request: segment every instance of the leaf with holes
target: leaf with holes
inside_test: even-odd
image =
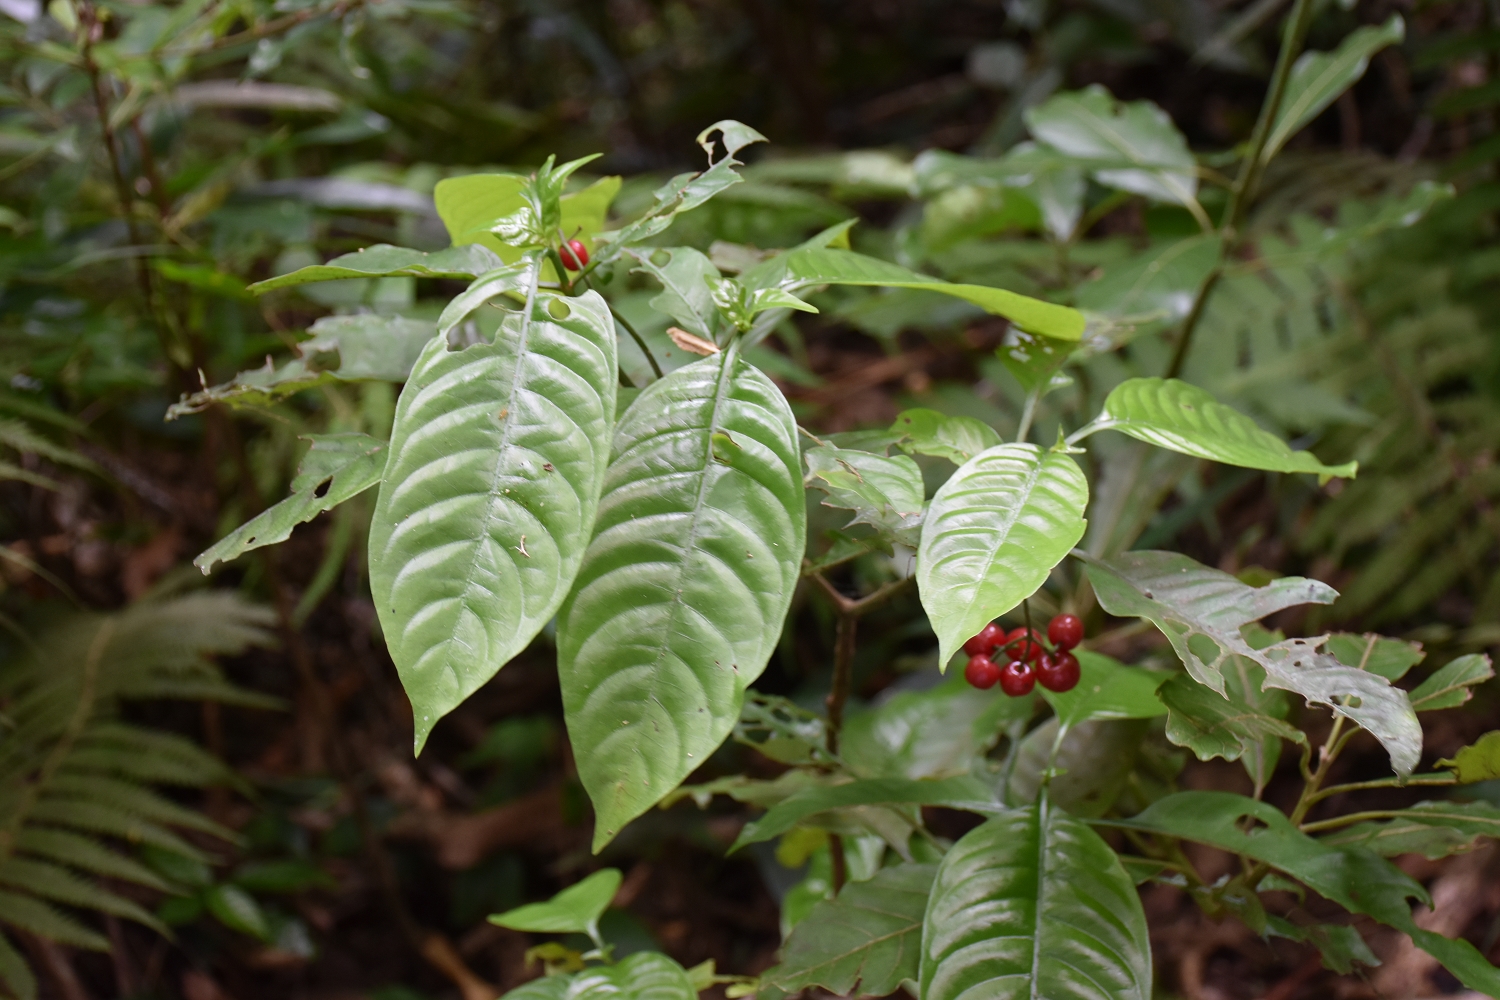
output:
[[[1278,579],[1261,588],[1251,587],[1228,574],[1202,565],[1182,554],[1154,551],[1132,551],[1105,562],[1087,557],[1089,577],[1102,606],[1112,614],[1149,619],[1165,634],[1193,678],[1221,695],[1225,694],[1224,670],[1231,656],[1246,657],[1266,670],[1265,686],[1291,691],[1314,703],[1325,705],[1374,734],[1389,752],[1393,769],[1404,776],[1414,769],[1420,756],[1423,735],[1407,696],[1383,677],[1343,664],[1319,648],[1326,638],[1284,640],[1255,650],[1240,632],[1242,627],[1275,612],[1303,603],[1332,603],[1338,593],[1319,581],[1293,577]]]
[[[292,495],[264,511],[199,555],[193,563],[206,574],[218,562],[231,560],[252,549],[284,541],[297,524],[306,522],[380,482],[386,463],[386,443],[364,434],[307,435],[312,444],[304,458],[292,483]]]
[[[1500,839],[1500,809],[1488,802],[1424,801],[1402,810],[1389,820],[1360,823],[1321,838],[1322,843],[1361,846],[1387,857],[1408,853],[1418,853],[1432,860],[1471,849],[1480,838]]]
[[[711,284],[721,278],[720,272],[705,254],[690,247],[644,248],[626,251],[636,264],[635,271],[649,274],[662,285],[662,291],[650,300],[651,307],[673,318],[684,329],[711,342],[715,341],[718,319]]]
[[[1219,402],[1203,390],[1177,379],[1133,378],[1117,386],[1106,399],[1103,410],[1093,426],[1095,430],[1113,429],[1151,444],[1188,455],[1248,468],[1287,473],[1314,473],[1325,479],[1332,476],[1353,477],[1357,471],[1357,461],[1335,466],[1325,465],[1309,452],[1292,450],[1283,440],[1261,429],[1251,418]]]
[[[500,259],[488,249],[479,245],[457,246],[430,253],[384,244],[379,244],[335,258],[324,265],[314,265],[251,285],[248,290],[256,294],[312,282],[357,278],[404,276],[427,278],[472,278],[501,265]]]
[[[867,881],[850,883],[833,899],[817,902],[804,919],[798,922],[783,947],[782,962],[761,976],[765,985],[792,995],[815,985],[838,996],[885,996],[895,993],[903,980],[916,980],[919,970],[919,954],[924,914],[937,866],[907,863],[882,869]]]
[[[1201,761],[1221,757],[1227,761],[1241,760],[1258,790],[1264,788],[1280,756],[1282,739],[1305,745],[1307,736],[1284,720],[1289,710],[1283,691],[1263,689],[1264,669],[1243,657],[1233,657],[1224,670],[1227,683],[1223,696],[1185,675],[1174,676],[1156,692],[1167,710],[1166,736],[1173,744],[1191,749]]]
[[[924,503],[923,475],[914,460],[904,455],[888,457],[857,450],[820,446],[808,450],[804,456],[808,470],[808,484],[826,493],[825,506],[852,510],[855,515],[850,524],[868,524],[897,542],[915,547],[918,541]]]
[[[1491,780],[1500,779],[1500,731],[1493,731],[1485,734],[1473,743],[1460,749],[1452,759],[1441,759],[1434,763],[1436,767],[1450,768],[1455,771],[1458,784],[1468,784]]]
[[[413,706],[418,751],[437,720],[465,699],[527,645],[558,609],[580,564],[604,474],[615,407],[616,336],[607,304],[593,292],[567,300],[540,295],[530,316],[509,313],[493,341],[450,352],[444,339],[433,340],[418,362],[398,401],[389,455],[369,539],[372,594],[389,647]]]
[[[806,531],[806,509],[795,420],[781,391],[732,348],[672,372],[643,391],[618,424],[593,536],[572,592],[558,615],[558,659],[567,724],[581,779],[596,808],[595,850],[675,787],[716,749],[737,721],[746,688],[762,672],[778,638],[798,578]]]
[[[955,465],[961,465],[979,453],[1002,443],[1001,437],[990,426],[973,417],[946,415],[931,409],[915,408],[902,411],[890,427],[890,434],[899,435],[896,444],[907,452],[946,458]]]
[[[940,641],[939,664],[944,668],[962,643],[1035,592],[1084,533],[1088,486],[1084,475],[1070,455],[1025,444],[1003,444],[984,451],[961,466],[933,497],[923,524],[917,562],[917,578],[921,599]]]
[[[921,944],[920,995],[925,1000],[957,1000],[961,997],[985,997],[994,1000],[1147,1000],[1152,994],[1152,964],[1145,916],[1134,886],[1111,848],[1083,822],[1045,803],[996,816],[960,838],[940,863],[925,915]]]
[[[1345,665],[1368,671],[1394,682],[1399,680],[1414,666],[1426,658],[1421,644],[1382,636],[1372,633],[1357,635],[1349,633],[1337,633],[1328,637],[1326,651]]]

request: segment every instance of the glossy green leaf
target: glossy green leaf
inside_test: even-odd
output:
[[[940,863],[925,916],[921,943],[920,986],[922,1000],[958,1000],[961,996],[1003,1000],[1148,1000],[1152,989],[1152,964],[1145,916],[1134,886],[1110,847],[1084,823],[1045,803],[999,815],[964,835]]]
[[[404,382],[418,356],[435,334],[435,326],[429,321],[366,314],[323,317],[308,330],[312,337],[296,346],[301,356],[276,367],[269,358],[262,368],[242,372],[228,382],[187,395],[168,409],[167,420],[202,411],[217,402],[235,406],[266,406],[290,394],[328,384],[369,380]]]
[[[893,778],[862,779],[837,785],[816,786],[796,793],[773,807],[761,818],[746,825],[730,849],[731,853],[745,846],[782,835],[810,816],[836,809],[874,805],[949,805],[955,808],[997,808],[987,787],[975,778],[964,775],[940,780]]]
[[[914,547],[918,542],[924,502],[924,488],[921,470],[913,459],[904,455],[886,457],[862,451],[825,446],[810,448],[804,455],[808,470],[808,484],[826,493],[825,506],[851,510],[855,514],[850,524],[867,524],[900,543]]]
[[[596,808],[595,849],[675,787],[721,743],[738,719],[745,689],[761,672],[774,648],[797,581],[805,545],[806,509],[795,420],[780,391],[732,347],[673,372],[644,390],[619,422],[593,536],[573,591],[558,616],[558,659],[567,724],[581,779]]]
[[[516,930],[543,933],[596,933],[598,921],[615,896],[622,882],[622,874],[618,869],[607,868],[593,873],[581,881],[561,891],[545,902],[524,905],[488,918],[490,923]]]
[[[669,957],[659,952],[643,951],[631,955],[614,964],[593,966],[572,975],[543,976],[506,993],[504,1000],[697,1000],[697,993],[687,970]]]
[[[720,272],[705,254],[690,247],[643,248],[626,252],[636,263],[635,271],[649,274],[662,285],[662,291],[650,300],[651,307],[673,318],[684,329],[710,341],[715,341],[718,325],[718,314],[713,298],[711,283],[721,278]]]
[[[253,897],[243,889],[231,884],[220,884],[210,888],[203,894],[204,901],[210,913],[221,923],[230,929],[256,938],[263,941],[269,941],[271,937],[270,925],[264,912]]]
[[[1283,440],[1261,429],[1251,418],[1219,402],[1203,390],[1177,379],[1134,378],[1121,383],[1109,394],[1094,429],[1113,429],[1148,443],[1188,455],[1248,468],[1287,473],[1314,473],[1325,478],[1332,476],[1354,477],[1359,463],[1353,461],[1337,466],[1326,466],[1309,452],[1292,450]]]
[[[1163,109],[1148,101],[1118,102],[1102,86],[1094,85],[1083,90],[1058,94],[1026,111],[1025,118],[1030,131],[1042,143],[1072,158],[1102,184],[1157,200],[1196,206],[1197,166],[1184,138]]]
[[[256,294],[307,283],[342,279],[405,276],[425,278],[472,278],[500,266],[501,260],[488,249],[479,245],[457,246],[431,253],[385,244],[377,244],[333,259],[326,264],[303,267],[296,271],[250,285],[248,290]]]
[[[902,411],[891,426],[890,433],[897,436],[897,444],[905,451],[944,458],[960,466],[981,452],[1002,443],[999,434],[988,425],[973,417],[946,415],[932,409],[916,408]]]
[[[1368,671],[1393,682],[1399,680],[1413,667],[1426,657],[1421,644],[1382,636],[1372,633],[1362,634],[1339,633],[1330,636],[1326,644],[1327,651],[1345,665]]]
[[[1281,105],[1261,155],[1262,162],[1269,162],[1290,138],[1320,115],[1346,90],[1363,77],[1371,57],[1381,50],[1405,40],[1405,24],[1400,14],[1392,14],[1383,25],[1359,27],[1347,36],[1333,52],[1304,52],[1294,64]]]
[[[449,301],[438,318],[437,333],[444,338],[477,310],[501,296],[508,296],[510,306],[523,306],[533,280],[534,256],[517,263],[503,266],[480,275],[462,292]]]
[[[1078,341],[1085,327],[1084,317],[1076,310],[998,288],[969,284],[955,284],[915,272],[896,264],[850,251],[830,248],[804,248],[777,255],[741,274],[741,281],[751,288],[778,287],[788,291],[822,285],[842,285],[926,289],[968,301],[990,313],[1003,316],[1026,330],[1063,340]]]
[[[1071,385],[1073,380],[1059,371],[1077,345],[1069,342],[1031,333],[1012,326],[1006,333],[1004,342],[996,351],[996,357],[1027,394],[1041,390],[1045,393]]]
[[[1060,736],[1058,720],[1054,717],[1031,731],[1020,742],[1005,791],[1007,804],[1016,806],[1034,803],[1040,797],[1049,769],[1052,776],[1046,786],[1049,802],[1075,816],[1090,817],[1105,814],[1125,789],[1147,731],[1145,722],[1138,720],[1102,720],[1077,723]]]
[[[386,463],[386,443],[362,433],[307,435],[311,445],[292,483],[292,495],[267,509],[199,555],[193,562],[206,575],[217,562],[231,560],[252,549],[285,541],[296,525],[308,521],[380,482]]]
[[[1167,710],[1157,696],[1157,690],[1172,674],[1125,665],[1103,654],[1080,649],[1074,651],[1080,665],[1080,681],[1070,691],[1059,693],[1039,688],[1039,693],[1052,707],[1065,730],[1085,721],[1152,718],[1164,714]]]
[[[1266,862],[1354,913],[1366,914],[1407,934],[1420,947],[1442,963],[1463,985],[1490,995],[1500,994],[1500,972],[1488,963],[1473,945],[1463,940],[1452,940],[1418,926],[1412,917],[1409,900],[1431,904],[1422,886],[1376,854],[1356,847],[1337,847],[1304,835],[1274,806],[1229,792],[1178,792],[1158,801],[1130,820],[1111,821],[1112,825],[1126,826],[1196,841]]]
[[[1225,667],[1226,691],[1223,696],[1183,674],[1172,678],[1156,692],[1168,711],[1166,736],[1173,744],[1191,749],[1200,761],[1220,757],[1228,761],[1242,760],[1258,790],[1264,788],[1280,756],[1282,739],[1305,745],[1306,735],[1284,721],[1288,711],[1285,695],[1277,689],[1263,689],[1264,669],[1242,657],[1235,657]]]
[[[1487,802],[1424,801],[1403,810],[1389,820],[1359,823],[1320,838],[1323,843],[1360,846],[1387,857],[1408,853],[1418,853],[1433,860],[1471,849],[1480,837],[1500,839],[1500,809]]]
[[[1220,694],[1226,693],[1224,671],[1235,655],[1254,661],[1266,671],[1265,685],[1297,693],[1310,702],[1325,705],[1371,732],[1385,747],[1398,774],[1410,774],[1420,758],[1423,734],[1405,693],[1377,675],[1346,666],[1319,648],[1324,639],[1288,639],[1256,649],[1241,634],[1242,627],[1282,609],[1305,603],[1331,603],[1338,594],[1324,583],[1301,578],[1281,578],[1259,589],[1174,552],[1132,551],[1105,562],[1085,557],[1091,582],[1102,606],[1112,614],[1149,619],[1165,634],[1193,678]]]
[[[1493,731],[1483,735],[1474,743],[1459,750],[1452,759],[1439,759],[1434,766],[1453,769],[1460,784],[1468,784],[1491,780],[1500,779],[1500,731]]]
[[[434,190],[435,205],[455,247],[476,245],[485,248],[505,262],[513,262],[521,256],[521,250],[504,242],[490,231],[503,219],[526,205],[524,190],[528,178],[515,174],[471,174],[439,181]],[[579,238],[592,250],[594,234],[603,228],[606,212],[621,185],[620,177],[605,177],[577,192],[559,198],[562,234],[568,238]]]
[[[1414,709],[1418,712],[1458,707],[1466,703],[1473,695],[1472,688],[1494,677],[1494,671],[1488,654],[1475,653],[1456,658],[1431,675],[1409,694]]]
[[[1084,475],[1070,455],[1025,444],[1004,444],[986,450],[963,464],[933,497],[923,524],[917,560],[917,579],[922,602],[940,642],[939,663],[945,667],[957,649],[986,624],[1008,612],[1034,593],[1084,533],[1088,486]]]
[[[607,304],[593,292],[566,300],[568,316],[556,319],[549,310],[550,296],[539,296],[532,315],[508,314],[494,340],[453,352],[438,338],[423,353],[399,399],[388,460],[369,540],[372,593],[388,645],[413,705],[418,750],[438,719],[465,699],[526,645],[557,611],[580,564],[604,474],[615,407],[616,335]]]
[[[895,993],[903,980],[914,980],[918,977],[922,926],[936,865],[907,863],[881,869],[869,881],[849,882],[836,898],[816,903],[804,919],[798,922],[783,946],[781,962],[760,977],[765,985],[791,995],[815,985],[837,996],[885,996]]]

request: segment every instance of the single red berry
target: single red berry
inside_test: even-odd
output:
[[[1013,660],[1000,669],[998,679],[1000,686],[1004,693],[1012,697],[1024,696],[1032,691],[1036,681],[1035,671],[1029,663],[1017,660]]]
[[[1001,678],[1001,668],[985,655],[977,655],[970,658],[965,668],[965,679],[973,686],[979,689],[988,689],[994,686]]]
[[[1044,656],[1036,668],[1037,681],[1048,690],[1058,693],[1069,691],[1077,685],[1081,674],[1079,662],[1071,652],[1061,651]]]
[[[1016,659],[1034,663],[1046,652],[1040,633],[1032,628],[1029,641],[1025,627],[1019,627],[1010,631],[1005,638],[1005,646]]]
[[[565,267],[569,270],[575,271],[580,270],[588,264],[590,257],[587,248],[581,241],[575,239],[567,241],[565,245],[559,248],[559,253]]]
[[[1083,624],[1077,616],[1070,614],[1060,614],[1051,619],[1047,631],[1048,638],[1057,650],[1064,651],[1077,647],[1083,639]]]
[[[997,623],[992,622],[983,628],[981,632],[966,641],[963,647],[964,652],[972,656],[988,656],[993,649],[1003,644],[1005,637],[1003,629]]]

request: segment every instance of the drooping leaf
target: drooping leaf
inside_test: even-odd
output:
[[[1120,796],[1135,765],[1147,730],[1144,721],[1124,719],[1087,721],[1072,726],[1062,734],[1056,716],[1029,732],[1020,742],[1005,791],[1007,804],[1016,806],[1034,803],[1040,798],[1045,783],[1049,802],[1075,816],[1090,817],[1105,814]],[[1050,782],[1045,781],[1051,768]]]
[[[513,304],[523,306],[534,279],[533,270],[537,263],[534,255],[518,263],[506,265],[478,276],[465,290],[449,301],[438,318],[437,331],[440,336],[446,337],[478,309],[502,296],[508,297]]]
[[[670,373],[644,390],[619,423],[593,537],[575,586],[558,618],[558,655],[565,712],[581,779],[596,808],[596,850],[673,788],[723,741],[739,716],[745,688],[761,673],[776,643],[798,576],[805,543],[806,512],[795,421],[781,392],[733,347]]]
[[[960,466],[981,452],[1002,443],[1000,436],[988,425],[973,417],[946,415],[932,409],[916,408],[902,411],[891,426],[890,433],[897,436],[897,444],[905,451],[945,458]]]
[[[1480,837],[1500,839],[1500,808],[1486,802],[1423,801],[1404,810],[1391,819],[1357,824],[1320,838],[1326,844],[1362,846],[1386,857],[1407,853],[1418,853],[1433,860],[1470,849]]]
[[[1215,235],[1201,235],[1155,245],[1103,269],[1098,277],[1079,286],[1076,299],[1078,307],[1130,326],[1153,328],[1180,321],[1188,315],[1200,288],[1222,255],[1222,239]]]
[[[1392,14],[1383,25],[1359,27],[1344,38],[1337,49],[1331,52],[1304,52],[1293,66],[1281,104],[1261,155],[1262,162],[1269,162],[1291,137],[1316,118],[1346,90],[1363,77],[1371,57],[1384,48],[1401,42],[1405,36],[1405,24],[1400,14]]]
[[[1025,112],[1026,124],[1038,141],[1073,158],[1102,184],[1165,202],[1196,206],[1197,176],[1195,162],[1185,140],[1164,110],[1149,101],[1117,102],[1102,86],[1094,85],[1083,90],[1058,94]]]
[[[1329,637],[1326,645],[1327,651],[1345,665],[1368,671],[1394,682],[1400,679],[1426,656],[1421,644],[1382,636],[1372,633],[1361,635],[1338,633]]]
[[[1113,429],[1160,447],[1197,457],[1248,468],[1287,473],[1315,473],[1324,478],[1332,476],[1352,477],[1357,472],[1357,461],[1328,467],[1307,451],[1293,451],[1283,440],[1259,428],[1253,420],[1233,408],[1220,403],[1204,390],[1179,380],[1154,378],[1128,379],[1110,392],[1095,426],[1098,430]]]
[[[1111,821],[1112,825],[1127,826],[1191,840],[1266,862],[1354,913],[1368,915],[1409,935],[1416,944],[1443,964],[1464,986],[1492,995],[1500,994],[1500,972],[1488,963],[1473,945],[1461,939],[1453,940],[1418,926],[1410,913],[1410,899],[1431,903],[1422,886],[1376,854],[1358,847],[1336,846],[1315,840],[1298,830],[1280,810],[1269,804],[1227,792],[1179,792],[1159,800],[1130,820]]]
[[[1074,651],[1080,665],[1080,681],[1070,691],[1059,693],[1039,688],[1039,693],[1052,707],[1065,730],[1085,721],[1153,718],[1166,713],[1166,709],[1157,696],[1157,690],[1171,675],[1164,672],[1125,665],[1103,654],[1080,649]]]
[[[1415,711],[1427,711],[1457,707],[1466,703],[1473,695],[1472,688],[1493,677],[1494,673],[1489,656],[1480,652],[1456,658],[1435,672],[1414,689],[1409,696]]]
[[[836,898],[816,903],[804,919],[799,921],[784,944],[781,963],[761,976],[763,984],[791,995],[815,985],[839,996],[885,996],[896,992],[902,981],[917,979],[923,919],[937,866],[907,863],[881,869],[868,881],[850,882]]]
[[[837,785],[816,786],[796,793],[773,807],[761,818],[745,826],[729,851],[782,835],[810,816],[836,809],[874,805],[949,805],[955,808],[996,809],[989,789],[976,778],[964,775],[940,780],[893,778],[862,779]]]
[[[900,543],[914,547],[918,542],[924,502],[922,473],[915,461],[904,455],[886,457],[862,451],[820,445],[805,452],[809,484],[827,493],[824,506],[853,510],[855,515],[850,524],[868,524]]]
[[[307,283],[342,279],[403,276],[426,278],[472,278],[500,266],[501,260],[488,249],[479,245],[457,246],[431,253],[385,244],[377,244],[333,259],[326,264],[303,267],[293,272],[250,285],[248,291],[258,294]]]
[[[968,301],[991,313],[1003,316],[1026,330],[1061,340],[1076,341],[1081,337],[1085,324],[1082,314],[1073,309],[989,286],[951,283],[912,271],[897,264],[845,250],[829,248],[806,248],[793,250],[773,257],[742,274],[740,280],[750,288],[778,287],[787,291],[821,285],[844,285],[923,289],[938,292]]]
[[[948,1000],[981,996],[998,1000],[1148,1000],[1152,987],[1152,964],[1144,912],[1133,884],[1109,846],[1084,823],[1045,803],[996,816],[960,838],[940,863],[925,916],[921,944],[920,987],[923,1000]]]
[[[1004,342],[995,352],[1003,366],[1028,394],[1040,389],[1045,393],[1072,384],[1072,379],[1058,371],[1077,345],[1012,327],[1006,333]]]
[[[1422,731],[1405,693],[1377,675],[1346,666],[1318,648],[1324,639],[1288,639],[1256,649],[1241,635],[1241,627],[1282,609],[1304,603],[1331,603],[1338,594],[1320,581],[1297,578],[1280,578],[1261,588],[1250,587],[1229,574],[1201,565],[1186,556],[1168,552],[1132,551],[1105,562],[1088,558],[1089,576],[1102,606],[1113,615],[1147,618],[1165,634],[1193,678],[1221,695],[1225,693],[1224,669],[1233,655],[1258,663],[1266,672],[1265,685],[1297,693],[1311,702],[1325,705],[1376,735],[1390,755],[1394,771],[1409,775],[1420,759]]]
[[[1266,934],[1311,944],[1319,950],[1325,967],[1341,975],[1347,975],[1354,971],[1355,962],[1372,967],[1381,965],[1356,928],[1343,925],[1320,924],[1300,925],[1281,917],[1267,915]]]
[[[618,891],[624,877],[618,869],[608,868],[595,872],[576,884],[562,890],[547,901],[525,905],[488,917],[490,923],[516,930],[543,933],[596,933],[599,919]]]
[[[557,611],[579,566],[604,475],[615,408],[616,335],[607,304],[594,292],[568,300],[539,296],[531,316],[508,314],[493,342],[451,352],[443,339],[434,340],[420,358],[399,399],[389,456],[369,540],[372,593],[388,644],[414,708],[418,750],[436,721],[471,694],[526,645]],[[561,301],[568,311],[560,319],[549,305]]]
[[[277,366],[268,358],[263,368],[242,372],[228,382],[187,395],[168,409],[167,420],[194,413],[220,402],[234,406],[264,406],[290,394],[327,384],[368,380],[404,382],[421,351],[434,336],[436,327],[429,321],[366,314],[324,317],[315,322],[308,332],[313,336],[297,345],[301,356]]]
[[[199,555],[194,562],[206,575],[217,562],[231,560],[252,549],[285,541],[297,524],[304,523],[380,482],[386,463],[386,443],[364,434],[341,433],[306,436],[312,442],[292,483],[292,495],[267,509]]]
[[[1500,778],[1500,731],[1493,731],[1483,735],[1474,743],[1459,750],[1454,758],[1438,760],[1434,766],[1454,769],[1459,784],[1468,784]]]
[[[1305,745],[1306,738],[1302,731],[1284,721],[1288,708],[1284,694],[1276,689],[1263,689],[1264,670],[1242,657],[1236,657],[1223,669],[1227,682],[1224,696],[1183,674],[1172,678],[1156,692],[1168,710],[1166,736],[1173,744],[1191,749],[1200,761],[1220,757],[1228,761],[1242,760],[1258,790],[1264,788],[1280,756],[1282,739]]]
[[[986,450],[963,464],[935,494],[923,523],[917,562],[917,577],[921,599],[940,641],[939,664],[944,667],[958,648],[986,624],[1013,609],[1034,592],[1083,534],[1088,493],[1087,480],[1071,456],[1025,444],[1004,444]]]

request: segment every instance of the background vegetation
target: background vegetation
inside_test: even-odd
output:
[[[188,560],[288,490],[308,431],[387,432],[395,400],[389,384],[328,380],[264,413],[213,405],[166,422],[170,404],[262,363],[281,364],[318,318],[362,309],[426,319],[457,285],[397,278],[253,300],[246,284],[377,241],[431,249],[447,245],[430,193],[442,177],[602,152],[589,171],[627,175],[616,213],[637,211],[666,174],[701,166],[693,136],[719,118],[744,120],[774,140],[770,152],[747,151],[746,182],[675,225],[673,242],[700,247],[726,270],[850,217],[857,248],[933,273],[1045,295],[1161,262],[1160,247],[1197,231],[1186,210],[1098,196],[1067,255],[1018,233],[1002,212],[915,156],[931,149],[997,155],[1027,137],[1024,109],[1090,83],[1164,107],[1196,150],[1229,148],[1249,137],[1270,66],[1282,4],[1175,0],[512,2],[405,0],[151,4],[0,2],[0,477],[0,625],[0,914],[21,951],[0,945],[0,978],[58,996],[254,997],[286,994],[486,997],[527,979],[529,936],[482,923],[485,914],[548,895],[591,869],[589,808],[568,760],[551,647],[542,640],[442,724],[412,761],[410,712],[375,626],[363,558],[368,494],[204,580]],[[1329,50],[1353,28],[1404,17],[1405,33],[1272,167],[1220,305],[1200,318],[1186,375],[1330,460],[1359,459],[1361,476],[1340,488],[1221,468],[1137,468],[1163,484],[1162,508],[1119,512],[1113,526],[1141,547],[1171,545],[1249,580],[1294,572],[1329,581],[1345,595],[1317,621],[1276,620],[1283,627],[1377,628],[1424,643],[1431,663],[1500,645],[1500,258],[1499,7],[1479,0],[1415,4],[1367,2],[1318,8],[1308,45]],[[756,357],[820,433],[884,425],[910,405],[977,417],[1013,435],[1027,393],[992,355],[1005,330],[994,318],[918,296],[847,292],[819,298],[823,313],[783,325]],[[723,858],[747,812],[684,802],[630,826],[601,859],[627,872],[606,936],[741,975],[770,966],[807,859],[767,850]],[[1180,892],[1148,890],[1163,989],[1184,997],[1426,996],[1452,985],[1393,939],[1373,938],[1385,966],[1336,981],[1311,950],[1209,920]],[[1485,848],[1437,862],[1401,859],[1442,901],[1443,932],[1468,937],[1495,959],[1500,920],[1496,855]],[[935,651],[914,599],[898,598],[862,626],[855,690],[864,702],[932,667]],[[806,587],[759,690],[814,704],[831,682],[832,607]],[[1429,755],[1446,756],[1499,723],[1494,686],[1428,725]],[[1248,788],[1237,765],[1165,760],[1157,772],[1184,788]],[[1045,434],[1090,409],[1090,385],[1051,396],[1036,418]],[[1340,781],[1383,774],[1384,754],[1368,740],[1339,762]],[[776,765],[732,743],[699,776]],[[1175,304],[1140,300],[1138,324],[1181,322]],[[17,846],[96,876],[26,867]],[[621,312],[652,296],[645,283],[615,290]],[[1206,156],[1204,205],[1216,215],[1224,203]],[[1149,638],[1124,636],[1111,653],[1151,655]],[[1132,362],[1154,375],[1170,362],[1143,346]],[[1403,227],[1379,222],[1393,204],[1419,220]],[[1452,183],[1455,197],[1424,199],[1424,182]]]

